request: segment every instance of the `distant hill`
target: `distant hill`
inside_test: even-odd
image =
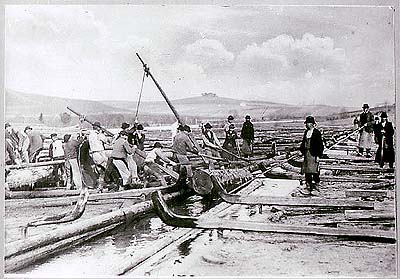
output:
[[[195,116],[201,118],[224,118],[230,114],[241,118],[249,113],[253,118],[263,120],[270,120],[296,118],[301,118],[311,114],[317,116],[325,116],[340,112],[344,112],[354,110],[354,108],[319,105],[305,105],[297,106],[278,103],[248,100],[241,100],[237,99],[206,95],[181,99],[171,100],[172,103],[181,116]],[[172,113],[164,100],[159,102],[142,102],[140,105],[139,113],[148,114],[163,114]],[[127,101],[103,101],[102,103],[106,105],[136,111],[137,102]]]
[[[84,114],[93,113],[109,113],[125,111],[125,109],[117,108],[95,101],[72,99],[24,93],[10,90],[6,90],[5,95],[5,117],[11,117],[22,116],[26,117],[39,116],[41,112],[45,116],[58,115],[63,112],[68,112],[65,106],[69,106]]]
[[[250,114],[253,120],[267,120],[296,119],[303,118],[308,115],[313,115],[317,117],[326,117],[332,115],[354,111],[354,108],[319,105],[301,105],[297,106],[277,103],[220,97],[213,94],[204,94],[201,96],[172,100],[171,101],[179,113],[185,120],[194,122],[198,120],[209,119],[225,119],[230,113],[237,119],[242,119],[246,114]],[[128,121],[132,122],[137,108],[137,102],[133,101],[97,101],[81,100],[47,96],[13,91],[7,89],[5,97],[5,115],[6,121],[23,122],[30,123],[30,121],[36,121],[42,112],[47,124],[59,123],[59,114],[67,111],[65,106],[69,106],[79,112],[86,115],[91,115],[91,119],[102,121],[111,125],[116,125],[122,121]],[[165,101],[157,101],[155,102],[141,102],[139,110],[139,119],[148,123],[170,123],[174,121],[173,114]]]

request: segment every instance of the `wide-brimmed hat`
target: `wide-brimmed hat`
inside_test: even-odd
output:
[[[190,134],[191,130],[191,129],[189,125],[184,125],[183,127],[184,131],[189,132]]]
[[[204,126],[205,128],[210,129],[212,128],[212,126],[208,121]]]
[[[53,134],[50,134],[51,139],[53,137],[57,137],[57,134],[55,133],[51,133]]]
[[[386,112],[382,112],[380,116],[382,118],[388,118],[388,116]]]
[[[144,130],[144,128],[142,124],[138,124],[136,129],[139,130]]]
[[[184,125],[180,124],[177,129],[177,130],[182,131],[184,131]]]
[[[127,123],[125,122],[121,124],[121,128],[124,129],[126,129],[130,127],[131,126]]]
[[[231,115],[229,115],[227,119],[229,120],[233,120],[235,118]]]
[[[163,147],[161,143],[160,142],[156,142],[153,147],[156,148],[162,148]]]
[[[246,119],[251,119],[250,115],[246,115],[245,118]]]
[[[315,124],[316,123],[314,117],[312,116],[307,116],[305,122],[303,123],[310,123]]]
[[[28,126],[26,126],[24,130],[25,133],[27,130],[32,130],[32,127]]]
[[[66,142],[71,138],[71,134],[65,134],[63,138],[64,140],[64,142]]]
[[[365,108],[369,108],[369,106],[366,102],[365,104],[363,104],[362,108],[364,109]]]
[[[95,127],[101,127],[101,123],[97,121],[95,122],[94,122],[92,126]]]

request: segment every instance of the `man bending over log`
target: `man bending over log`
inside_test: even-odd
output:
[[[144,188],[148,185],[148,181],[147,177],[150,176],[154,176],[158,179],[162,186],[166,187],[167,185],[164,177],[162,174],[160,169],[157,164],[162,164],[162,162],[164,162],[173,166],[174,166],[178,165],[167,157],[162,151],[162,146],[159,142],[155,142],[153,150],[152,150],[148,153],[144,162],[144,170],[146,179],[144,184]]]
[[[300,148],[300,151],[304,157],[304,159],[302,167],[302,171],[305,175],[305,180],[306,182],[305,189],[300,190],[301,193],[305,195],[317,195],[319,190],[318,188],[320,180],[319,173],[319,158],[322,157],[324,148],[321,132],[315,128],[316,124],[315,120],[313,116],[307,116],[305,122],[306,130],[304,133],[302,141]]]

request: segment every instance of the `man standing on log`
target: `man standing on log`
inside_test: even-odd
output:
[[[118,138],[113,145],[113,149],[111,154],[112,164],[117,168],[122,181],[123,182],[119,184],[121,190],[126,187],[131,183],[132,178],[137,179],[132,177],[132,171],[129,167],[128,160],[128,155],[134,153],[136,148],[132,146],[128,143],[128,133],[125,131],[121,131]]]
[[[29,139],[29,151],[28,149],[29,155],[29,160],[32,164],[33,163],[37,162],[37,157],[40,152],[43,148],[43,142],[46,137],[39,133],[35,131],[29,126],[28,125],[25,129],[25,133],[28,135]]]
[[[386,161],[389,163],[389,168],[393,168],[394,160],[395,158],[393,141],[394,131],[393,124],[390,122],[388,122],[388,117],[386,112],[381,112],[381,121],[376,128],[376,138],[378,145],[378,149],[376,153],[375,161],[380,164],[380,166],[382,169]]]
[[[315,128],[316,124],[315,120],[313,116],[307,116],[305,122],[306,130],[304,133],[301,145],[300,146],[300,151],[304,157],[304,159],[302,167],[302,171],[305,175],[305,179],[306,185],[305,189],[301,189],[300,192],[305,195],[318,195],[320,179],[319,174],[319,158],[322,157],[324,148],[321,132]]]
[[[241,137],[243,140],[243,142],[241,150],[244,156],[244,157],[248,157],[252,155],[253,151],[254,133],[254,129],[253,125],[250,120],[251,119],[250,115],[246,115],[245,117],[245,121],[243,124],[241,131]]]
[[[219,157],[220,155],[218,150],[222,149],[221,148],[221,144],[218,138],[212,130],[212,126],[208,121],[202,128],[202,132],[203,146],[205,150],[205,154],[209,156],[215,157]],[[209,169],[214,169],[214,160],[210,159],[207,159],[209,165]]]
[[[172,148],[174,152],[174,156],[180,165],[179,170],[179,176],[178,181],[186,184],[186,180],[188,180],[187,182],[190,187],[192,186],[192,182],[193,174],[192,167],[186,153],[191,152],[198,153],[198,150],[196,149],[186,133],[183,125],[182,124],[178,126],[178,132],[173,139],[173,146]]]
[[[52,141],[49,146],[49,157],[54,161],[58,160],[62,160],[65,158],[64,155],[64,151],[62,145],[62,140],[58,138],[56,133],[52,133],[50,136]],[[60,182],[60,177],[59,170],[61,173],[61,177],[62,177],[65,171],[64,172],[64,167],[63,163],[58,165],[54,165],[53,168],[53,174],[56,179],[58,185]]]
[[[370,112],[368,104],[363,104],[363,108],[362,106],[363,111],[359,116],[359,117],[354,120],[354,124],[358,125],[359,129],[360,128],[358,152],[358,155],[361,156],[363,155],[363,151],[365,148],[366,152],[366,157],[369,158],[371,157],[371,148],[373,140],[373,133],[374,117],[372,113]]]
[[[82,176],[78,160],[78,150],[80,145],[83,141],[83,139],[81,136],[79,139],[73,138],[71,140],[71,136],[70,134],[66,134],[65,136],[64,134],[64,142],[63,146],[65,157],[66,163],[66,167],[70,167],[72,174],[72,179],[75,186],[79,192],[82,188]],[[67,189],[71,189],[71,185],[69,180],[67,177]]]

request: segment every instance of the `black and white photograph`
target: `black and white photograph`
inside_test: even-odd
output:
[[[7,1],[1,5],[3,20],[3,138],[2,170],[3,278],[169,278],[184,277],[207,278],[395,278],[397,274],[397,157],[396,92],[399,88],[399,2],[395,0],[337,1],[170,1]]]

